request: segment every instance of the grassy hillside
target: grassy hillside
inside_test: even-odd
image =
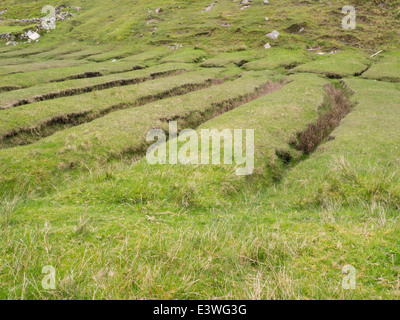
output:
[[[136,47],[151,45],[179,44],[203,47],[209,49],[260,47],[265,44],[265,35],[275,29],[283,35],[275,42],[281,46],[291,48],[299,46],[321,46],[330,49],[339,48],[345,45],[372,49],[382,46],[397,46],[396,40],[399,35],[399,1],[382,2],[378,0],[367,2],[359,0],[343,1],[299,1],[291,0],[273,1],[268,5],[264,5],[262,0],[252,0],[247,8],[241,1],[223,0],[217,1],[212,9],[206,12],[206,8],[214,2],[207,0],[186,1],[168,0],[145,0],[133,1],[120,0],[114,1],[108,0],[90,1],[68,0],[58,3],[47,1],[1,0],[0,10],[10,9],[1,17],[15,19],[30,18],[44,16],[40,11],[44,5],[49,4],[54,6],[64,4],[74,7],[80,7],[80,10],[70,9],[76,16],[69,20],[58,22],[57,29],[46,35],[46,42],[52,44],[56,41],[68,42],[101,43],[111,42],[115,44],[129,43]],[[358,32],[341,29],[341,22],[344,16],[340,11],[344,5],[354,5],[357,10]],[[298,33],[303,26],[304,32]],[[265,17],[270,18],[266,22]]]
[[[239,1],[111,0],[66,0],[58,4],[48,1],[2,0],[0,8],[0,34],[35,28],[30,19],[45,16],[41,12],[43,5],[65,5],[62,10],[75,15],[57,22],[56,29],[41,33],[39,42],[7,44],[0,40],[0,299],[398,299],[400,290],[400,235],[398,225],[400,209],[400,132],[397,125],[400,118],[400,60],[399,47],[400,1],[271,1],[253,0],[246,4]],[[249,176],[235,174],[243,164],[236,160],[225,164],[150,164],[145,157],[151,142],[145,140],[149,129],[168,130],[170,122],[176,120],[179,132],[189,129],[199,136],[203,130],[254,129],[254,170]],[[351,4],[356,7],[357,25],[355,31],[342,29],[342,6]],[[56,287],[52,291],[42,288],[42,267],[50,265],[56,269]],[[356,290],[343,288],[343,266],[352,265],[356,271]],[[275,41],[265,36],[274,30],[281,34]],[[177,142],[167,134],[167,149]],[[252,150],[242,142],[243,152]],[[218,148],[225,152],[223,140]]]

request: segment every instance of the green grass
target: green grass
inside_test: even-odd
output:
[[[249,8],[242,10],[239,1],[219,0],[210,12],[201,12],[212,3],[208,0],[188,1],[64,0],[64,4],[82,7],[73,18],[57,22],[57,29],[42,34],[39,42],[0,47],[0,108],[22,103],[28,104],[0,110],[0,185],[0,299],[400,299],[400,232],[398,226],[400,203],[400,136],[398,128],[400,92],[399,81],[399,1],[272,1],[268,6],[253,0]],[[236,176],[237,165],[150,165],[144,157],[149,144],[145,139],[148,130],[156,128],[168,129],[168,120],[178,120],[179,129],[255,129],[255,167],[253,175]],[[309,156],[294,147],[299,134],[333,110],[332,97],[326,98],[332,84],[354,103],[351,111],[333,131],[325,129],[326,138]],[[2,0],[0,10],[9,9],[2,17],[12,19],[41,17],[40,9],[51,1]],[[343,4],[357,8],[357,30],[344,30],[341,26]],[[56,290],[46,291],[41,288],[42,268],[47,265],[56,267]],[[350,263],[357,271],[357,290],[344,290],[342,268]],[[0,30],[21,30],[27,26],[5,21]],[[274,30],[280,31],[279,39],[271,40],[264,35]],[[384,51],[373,58],[369,57],[380,49]],[[273,48],[263,49],[268,41]]]
[[[164,63],[167,62],[177,62],[194,63],[204,60],[207,55],[206,51],[201,50],[185,49],[181,49],[174,53],[173,53],[161,59],[160,62]]]
[[[27,201],[18,197],[7,197],[3,202],[1,278],[0,294],[2,298],[21,299],[128,299],[366,299],[397,299],[399,294],[398,269],[399,250],[399,233],[395,217],[383,207],[345,206],[316,206],[300,209],[297,204],[288,204],[289,187],[287,183],[262,189],[255,193],[245,189],[230,198],[230,204],[214,202],[217,196],[231,189],[227,183],[216,184],[219,188],[211,188],[210,181],[216,181],[230,171],[219,167],[206,167],[193,169],[189,167],[151,167],[142,161],[131,166],[118,163],[93,171],[70,188],[59,188],[59,192],[51,196]],[[257,139],[257,147],[283,147],[291,134],[296,130],[289,118],[299,118],[295,111],[304,115],[304,124],[315,118],[324,93],[323,88],[327,81],[312,75],[295,75],[286,87],[277,92],[217,117],[200,127],[253,126],[265,131],[269,139]],[[336,139],[328,143],[336,144],[346,139],[356,139],[354,128],[366,128],[353,123],[369,115],[370,108],[383,97],[375,95],[383,87],[388,97],[396,92],[395,86],[383,84],[373,92],[366,80],[350,80],[346,83],[356,92],[355,99],[360,100],[360,104],[338,130],[346,134],[335,133]],[[40,289],[41,269],[43,265],[53,265],[57,271],[57,290],[50,292]],[[345,292],[340,285],[343,278],[342,267],[350,263],[357,268],[357,290]],[[313,167],[310,163],[321,158],[322,150],[291,170],[287,178],[297,179],[301,187],[306,184],[301,180],[305,167]],[[204,193],[215,197],[204,197],[202,202],[196,203],[191,193],[200,191],[203,185]],[[297,92],[303,92],[312,86],[305,99]],[[264,119],[277,127],[264,127]],[[310,178],[310,188],[318,189],[315,182]],[[323,165],[318,172],[325,175],[327,170]],[[283,138],[284,127],[289,130]],[[388,113],[385,118],[390,120],[392,114]],[[363,151],[364,143],[358,148]]]
[[[51,68],[34,71],[13,74],[2,77],[2,81],[0,87],[10,86],[20,88],[28,87],[43,83],[47,83],[57,81],[62,81],[66,79],[72,79],[78,77],[84,78],[86,73],[97,73],[100,75],[106,75],[114,73],[125,72],[145,67],[144,63],[132,62],[127,62],[119,61],[115,62],[93,63],[84,63],[80,60],[76,61],[77,66],[71,67],[61,66],[64,64],[69,64],[63,60],[50,62],[52,63],[60,64],[60,67]],[[41,62],[40,65],[45,66],[47,62]]]
[[[90,46],[81,50],[75,52],[67,53],[58,56],[57,58],[60,59],[67,59],[67,60],[71,59],[75,59],[79,60],[80,59],[84,59],[94,55],[100,54],[106,50],[108,50],[108,46],[95,45],[97,46]]]
[[[83,7],[73,19],[57,22],[57,29],[45,35],[42,41],[46,43],[54,43],[64,39],[88,43],[121,43],[138,44],[155,46],[178,43],[190,46],[197,46],[211,50],[219,50],[247,46],[251,48],[261,48],[266,42],[265,34],[277,29],[282,35],[273,45],[292,47],[297,46],[322,46],[328,50],[348,46],[367,48],[372,50],[378,47],[399,47],[395,44],[399,34],[398,3],[392,2],[381,8],[374,3],[367,3],[356,0],[349,1],[337,0],[329,2],[307,1],[300,3],[293,0],[284,0],[266,6],[260,1],[254,1],[249,9],[241,10],[241,5],[230,0],[220,0],[210,12],[201,12],[211,3],[207,0],[183,3],[177,0],[142,2],[135,3],[134,11],[131,4],[125,0],[103,0],[93,3],[80,0],[67,0],[62,3]],[[9,8],[5,18],[25,18],[41,16],[40,10],[46,4],[53,4],[49,1],[22,2],[3,1],[0,8]],[[357,6],[357,32],[342,29],[341,22],[344,15],[340,12],[342,7],[349,4]],[[291,26],[306,22],[305,31],[301,34],[293,32]],[[159,14],[154,13],[156,8],[163,9]],[[265,16],[269,16],[269,21],[265,21]]]
[[[35,62],[24,64],[0,66],[0,76],[19,73],[31,72],[35,72],[41,70],[50,70],[53,68],[62,68],[60,67],[68,68],[78,66],[84,64],[84,62],[73,60],[51,60],[49,61],[45,61]]]
[[[282,67],[288,69],[290,69],[298,65],[302,64],[306,62],[311,59],[307,55],[303,50],[292,50],[277,48],[270,48],[265,54],[265,58],[254,60],[256,61],[248,62],[242,66],[247,70],[268,70],[277,68]]]
[[[19,57],[25,57],[33,55],[37,53],[41,53],[43,52],[52,50],[54,48],[54,44],[49,46],[42,45],[41,43],[34,43],[28,45],[20,44],[19,43],[18,47],[10,46],[6,47],[2,53],[0,55],[0,59],[14,58]]]
[[[331,134],[335,139],[325,143],[308,159],[297,166],[288,176],[285,181],[285,189],[296,195],[291,197],[293,202],[302,205],[312,204],[330,207],[343,207],[351,205],[359,205],[367,210],[372,206],[382,205],[385,210],[398,210],[400,206],[399,174],[398,169],[400,154],[398,147],[400,136],[395,124],[400,112],[398,107],[399,87],[395,84],[375,82],[370,80],[350,79],[345,81],[348,87],[355,91],[354,99],[359,103],[355,108],[345,119],[342,125]]]
[[[163,124],[162,119],[179,116],[183,119],[187,118],[187,123],[202,120],[201,114],[217,103],[233,98],[238,98],[253,91],[271,77],[270,75],[250,74],[249,75],[225,84],[191,93],[181,97],[172,98],[139,107],[114,112],[95,121],[60,132],[26,147],[16,148],[0,151],[1,163],[2,194],[6,194],[30,189],[40,181],[40,186],[37,190],[50,187],[55,176],[62,180],[71,173],[70,169],[75,168],[74,173],[87,169],[83,161],[84,157],[91,162],[100,164],[110,158],[122,156],[127,153],[142,153],[141,148],[145,147],[145,133],[154,126]],[[131,88],[126,87],[111,99],[105,100],[97,95],[107,95],[106,90],[94,93],[94,98],[90,97],[88,101],[93,101],[90,107],[99,110],[116,104],[127,103],[129,107],[140,95],[136,92],[141,89],[149,95],[151,87],[157,95],[175,87],[192,85],[198,86],[218,75],[219,70],[204,70],[192,75],[189,81],[187,75],[181,75],[174,78],[154,81]],[[52,108],[46,107],[43,112],[37,108],[32,109],[36,114],[31,113],[27,120],[31,125],[34,118],[38,123],[57,115],[57,111],[66,114],[54,105],[51,115]],[[67,104],[69,113],[85,110],[91,111],[88,102],[84,106],[73,104],[70,100]],[[28,160],[33,151],[36,155],[34,161],[14,163],[14,159],[23,157]],[[46,171],[40,177],[31,176],[37,169]],[[25,175],[16,174],[21,170],[20,165],[24,166]],[[76,106],[77,110],[70,110],[71,106]],[[231,88],[235,88],[235,92],[230,92]],[[125,119],[125,123],[121,123],[120,119]],[[245,81],[252,78],[254,81]],[[113,137],[119,137],[116,141]],[[84,101],[82,96],[80,101]]]
[[[168,166],[164,165],[149,165],[145,158],[128,172],[113,173],[113,178],[109,183],[104,181],[99,190],[95,182],[92,186],[86,185],[85,190],[91,189],[89,198],[79,191],[71,188],[71,193],[77,195],[85,202],[123,203],[137,200],[141,207],[147,207],[150,212],[156,208],[160,210],[178,210],[182,205],[188,210],[209,210],[214,207],[223,206],[229,207],[233,197],[247,188],[257,189],[267,185],[272,185],[282,174],[288,168],[277,155],[278,151],[287,150],[292,153],[293,158],[301,156],[297,151],[290,148],[289,142],[294,134],[318,116],[318,110],[323,101],[324,93],[324,87],[328,82],[314,75],[297,75],[289,78],[290,83],[278,90],[223,114],[199,126],[198,130],[207,129],[250,128],[255,130],[255,146],[256,154],[254,175],[247,179],[234,175],[236,164],[215,166],[189,165]],[[230,84],[208,89],[190,95],[196,97],[205,94],[212,89],[218,91],[243,81],[236,80]],[[135,135],[143,139],[146,129]],[[177,98],[172,98],[170,102],[175,102]],[[183,101],[178,104],[183,105],[187,101]],[[300,96],[299,92],[306,93]],[[186,127],[183,122],[182,128]],[[121,188],[115,187],[120,184]]]
[[[234,65],[241,66],[249,61],[254,60],[256,56],[262,56],[262,52],[244,51],[239,51],[237,52],[231,52],[223,53],[219,54],[212,58],[208,59],[201,63],[201,66],[210,68],[217,67],[226,67]]]
[[[14,33],[23,32],[27,30],[30,30],[32,26],[31,27],[27,26],[20,26],[12,25],[14,26],[8,25],[10,26],[4,25],[0,25],[0,33]]]
[[[32,59],[22,58],[10,58],[8,59],[4,59],[0,60],[0,64],[1,68],[3,66],[17,65],[22,64],[32,63],[36,61]]]
[[[171,50],[165,47],[161,47],[157,48],[150,47],[139,53],[129,56],[126,57],[122,59],[122,61],[137,62],[157,61],[171,53]]]
[[[57,133],[28,146],[0,151],[4,157],[1,164],[2,170],[2,192],[10,193],[14,188],[18,189],[23,185],[29,189],[41,180],[49,186],[53,174],[58,172],[60,180],[64,174],[69,175],[69,169],[75,166],[75,160],[80,170],[86,170],[77,151],[80,150],[81,156],[88,157],[88,161],[100,162],[138,148],[143,141],[144,136],[139,134],[137,130],[148,130],[163,117],[162,111],[167,118],[169,112],[173,114],[180,113],[187,108],[197,108],[192,104],[182,105],[181,110],[176,110],[171,106],[162,108],[155,102],[151,107],[155,110],[151,113],[148,106],[140,107],[114,112],[95,121]],[[33,108],[28,117],[24,118],[28,127],[36,121],[36,125],[59,115],[67,115],[84,111],[99,114],[102,109],[109,109],[116,105],[125,105],[126,108],[135,106],[135,102],[144,97],[154,96],[156,100],[168,94],[167,92],[176,88],[193,87],[199,87],[218,75],[219,70],[194,72],[188,80],[187,74],[180,75],[173,78],[157,80],[135,86],[109,89],[77,97],[64,98],[65,104],[64,110],[54,103],[53,108],[47,107],[43,109]],[[29,161],[24,164],[22,162],[14,163],[13,157],[30,159],[31,152],[38,153],[33,162]],[[266,79],[260,76],[260,80],[241,89],[249,91]],[[41,177],[35,177],[30,174],[38,169],[48,171]],[[20,169],[21,163],[26,169],[26,176],[15,175]],[[207,94],[210,90],[204,90],[194,94],[194,96]],[[181,98],[170,99],[171,105],[180,101]],[[117,136],[123,134],[115,142],[111,137],[112,135]],[[19,187],[15,184],[17,180],[24,181]],[[229,97],[229,93],[223,93],[218,94],[223,97]],[[79,104],[73,103],[72,98],[82,102]],[[124,124],[119,121],[121,116],[127,122]],[[86,103],[82,103],[86,95],[88,97]],[[154,120],[146,122],[149,117]],[[74,159],[67,160],[71,155]],[[104,135],[104,139],[99,136],[99,134]],[[205,101],[204,106],[210,105]],[[225,89],[219,85],[218,89]],[[93,152],[87,152],[93,148]],[[46,164],[43,168],[43,160]],[[239,81],[238,85],[244,81]],[[233,87],[237,83],[232,83]],[[31,103],[31,107],[36,105]],[[25,106],[14,109],[17,110]],[[71,109],[73,105],[75,110]]]
[[[96,55],[93,55],[87,58],[87,60],[97,62],[103,62],[108,60],[110,61],[114,59],[121,59],[139,52],[138,51],[135,47],[132,48],[125,48],[117,50],[112,50],[108,52],[104,52]]]
[[[323,74],[329,77],[336,78],[340,78],[352,76],[360,74],[367,69],[370,62],[369,61],[366,55],[360,52],[351,51],[347,52],[346,51],[333,54],[323,55],[321,57],[317,57],[316,61],[311,62],[304,64],[298,66],[293,69],[294,72],[309,72]]]
[[[187,64],[178,64],[168,64],[132,71],[113,74],[105,76],[101,76],[93,78],[88,78],[71,80],[41,84],[23,89],[0,93],[0,109],[10,108],[16,106],[46,100],[67,96],[71,96],[97,90],[100,90],[122,85],[128,81],[133,81],[140,82],[151,79],[151,77],[156,77],[158,73],[161,73],[174,70],[192,70],[194,66]],[[30,111],[23,111],[29,113]],[[20,117],[14,117],[17,119]]]
[[[37,139],[36,135],[36,131],[45,130],[44,134],[48,134],[46,127],[56,126],[56,131],[63,129],[62,123],[73,124],[78,123],[83,120],[90,120],[112,111],[132,107],[149,99],[158,100],[159,96],[168,95],[168,92],[186,85],[200,85],[213,76],[216,76],[216,72],[211,72],[206,75],[206,71],[189,74],[183,74],[170,78],[150,81],[151,75],[155,71],[150,71],[136,76],[137,82],[145,81],[149,82],[138,85],[130,85],[122,87],[117,87],[94,92],[47,101],[34,103],[0,111],[2,115],[1,126],[1,136],[2,140],[11,134],[11,138],[15,134],[22,132],[28,134],[25,138],[29,141]],[[166,76],[175,72],[184,70],[182,66],[176,65],[174,66],[164,66],[163,70]],[[84,118],[79,121],[79,117]],[[62,126],[57,126],[58,122]],[[24,139],[22,139],[22,144],[24,144]],[[192,78],[187,79],[188,75]],[[162,70],[158,70],[161,74]],[[50,129],[50,133],[54,130]]]
[[[79,45],[70,44],[68,45],[62,45],[48,51],[36,53],[30,56],[36,59],[41,59],[45,60],[56,59],[60,56],[61,56],[72,53],[77,53],[81,52],[84,48],[83,48]]]
[[[374,63],[370,69],[362,75],[362,78],[393,82],[400,82],[400,56],[399,52],[387,52],[389,53],[384,53],[382,57],[376,56],[379,58],[378,62]]]

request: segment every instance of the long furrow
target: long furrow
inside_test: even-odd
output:
[[[56,47],[52,46],[44,47],[40,46],[42,47],[27,47],[23,49],[19,48],[11,47],[6,52],[2,52],[0,55],[0,59],[14,58],[18,57],[21,58],[33,56],[38,53],[48,52],[49,51],[54,49]]]
[[[332,133],[329,141],[319,146],[313,154],[294,168],[287,176],[284,181],[284,188],[278,192],[290,192],[293,203],[299,206],[317,205],[325,208],[329,208],[334,205],[370,205],[387,209],[391,208],[398,210],[400,206],[400,176],[399,172],[400,162],[400,132],[398,128],[398,122],[400,118],[400,92],[398,88],[398,84],[359,79],[344,79],[347,87],[354,91],[353,99],[357,100],[357,105],[352,111]]]
[[[34,61],[30,63],[19,64],[11,65],[6,65],[0,66],[0,76],[4,76],[23,73],[28,72],[35,72],[41,70],[45,70],[54,68],[67,67],[75,67],[80,65],[84,65],[84,61],[74,60],[51,60],[49,61]]]
[[[4,186],[0,192],[15,192],[19,190],[32,191],[37,190],[48,191],[57,178],[63,180],[88,168],[101,164],[113,158],[131,154],[141,154],[147,143],[145,138],[147,131],[155,127],[164,127],[168,125],[167,120],[179,117],[180,128],[193,125],[195,119],[197,124],[208,120],[218,114],[216,107],[222,113],[281,87],[277,85],[267,85],[273,79],[277,80],[276,76],[266,73],[250,73],[244,74],[241,78],[202,90],[177,97],[168,98],[138,107],[114,112],[94,121],[64,130],[30,145],[0,151],[0,185]],[[201,71],[210,75],[213,69]],[[159,87],[160,83],[154,83],[153,86]],[[188,79],[188,73],[184,78]]]
[[[289,153],[293,157],[301,158],[303,154],[290,146],[289,141],[299,132],[318,119],[326,95],[325,88],[329,82],[316,75],[310,74],[299,74],[288,77],[288,83],[279,90],[249,102],[213,118],[197,127],[197,135],[200,139],[202,129],[215,130],[221,132],[225,129],[254,129],[254,172],[245,178],[235,174],[236,169],[245,167],[233,158],[231,164],[211,165],[211,159],[209,165],[193,164],[149,164],[146,159],[135,163],[132,167],[110,172],[111,179],[91,179],[78,183],[62,195],[64,199],[73,194],[86,203],[126,203],[133,206],[137,204],[143,208],[150,207],[168,211],[190,205],[193,208],[222,206],[227,207],[232,206],[231,196],[247,191],[258,192],[264,185],[273,185],[290,167],[286,166],[282,154]],[[221,156],[226,152],[225,145],[221,140]],[[144,128],[135,135],[140,138],[146,130]],[[72,157],[67,157],[64,166],[71,163]],[[211,148],[210,144],[209,156],[218,151]],[[198,156],[203,150],[199,143]],[[156,126],[165,127],[165,123],[160,123]],[[170,140],[165,148],[169,151]],[[76,142],[67,146],[78,146]],[[178,148],[185,142],[178,142]],[[247,142],[242,145],[247,149]],[[72,152],[66,150],[65,155]],[[185,127],[181,122],[180,128]],[[248,151],[242,150],[243,155]],[[168,119],[177,119],[170,116]]]
[[[181,75],[182,70],[171,65],[168,69],[167,65],[147,72],[147,76],[138,79],[149,81],[144,83],[122,87],[117,87],[89,93],[30,104],[11,109],[0,110],[0,147],[11,147],[17,145],[32,143],[67,127],[73,126],[96,119],[116,110],[142,105],[148,102],[175,95],[180,95],[194,90],[203,88],[224,81],[216,78],[221,70],[189,72]],[[173,76],[156,80],[149,80],[164,75]]]
[[[94,91],[106,89],[119,86],[124,86],[146,81],[178,72],[188,71],[192,69],[190,65],[168,64],[133,71],[86,79],[68,80],[54,83],[42,84],[27,88],[4,93],[0,93],[0,109],[6,109],[31,103],[63,97],[76,95]]]
[[[128,62],[118,61],[116,62],[94,63],[88,63],[77,65],[79,66],[67,67],[63,66],[55,68],[51,68],[35,71],[13,74],[0,77],[0,92],[20,89],[51,82],[59,82],[68,80],[95,77],[116,73],[126,72],[139,69],[144,68],[144,64],[136,62]]]

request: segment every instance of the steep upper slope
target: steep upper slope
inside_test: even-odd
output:
[[[216,1],[210,0],[99,0],[95,1],[75,0],[65,0],[59,3],[47,0],[32,1],[18,0],[2,0],[0,4],[0,12],[9,9],[0,16],[0,33],[8,31],[10,27],[20,23],[8,20],[38,17],[43,17],[41,10],[44,5],[80,7],[75,17],[57,22],[57,27],[39,41],[52,43],[59,41],[112,42],[123,41],[133,46],[174,44],[195,45],[206,48],[231,48],[262,47],[269,39],[264,36],[275,29],[282,34],[277,40],[268,41],[277,46],[294,47],[298,46],[317,47],[325,47],[329,50],[348,45],[360,48],[375,49],[388,46],[394,46],[399,37],[400,15],[400,1],[383,1],[377,0],[368,2],[359,0],[307,1],[288,0],[272,1],[267,5],[261,0],[243,1],[221,0]],[[342,12],[343,5],[352,5],[356,8],[357,21],[357,30],[343,30],[342,19],[346,16]]]

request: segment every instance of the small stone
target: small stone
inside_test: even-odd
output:
[[[279,34],[280,35],[278,31],[275,30],[270,33],[266,35],[268,37],[274,40],[278,38]]]
[[[32,32],[30,29],[27,33],[27,37],[31,40],[34,41],[40,38],[40,35],[36,32]]]
[[[215,5],[217,3],[212,3],[212,4],[207,7],[206,7],[205,11],[207,12],[211,10]]]

